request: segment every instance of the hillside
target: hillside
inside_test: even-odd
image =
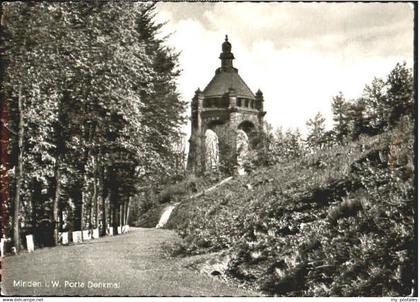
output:
[[[161,216],[166,208],[172,204],[177,204],[179,201],[184,200],[207,189],[220,181],[221,181],[221,175],[208,175],[205,177],[197,177],[193,175],[190,175],[183,180],[172,184],[165,184],[160,187],[161,191],[151,198],[134,200],[138,204],[138,209],[134,208],[137,212],[132,215],[132,223],[134,226],[147,228],[154,227],[158,224]]]
[[[415,289],[416,271],[416,221],[414,149],[414,131],[408,122],[375,137],[364,137],[347,145],[321,150],[314,154],[308,154],[295,161],[280,162],[273,167],[257,169],[245,177],[239,177],[203,196],[184,201],[174,210],[167,227],[176,229],[183,239],[182,244],[171,247],[174,255],[189,255],[219,252],[228,262],[221,274],[270,295],[289,296],[400,296],[409,295]]]

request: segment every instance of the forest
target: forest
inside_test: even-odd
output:
[[[138,193],[146,190],[155,183],[174,176],[183,170],[183,157],[181,126],[186,120],[184,103],[177,93],[175,82],[180,71],[177,61],[178,53],[164,45],[166,38],[158,36],[162,24],[155,22],[155,5],[148,3],[120,2],[99,2],[94,5],[82,2],[4,2],[1,7],[1,64],[2,68],[1,107],[1,212],[2,238],[11,238],[18,252],[25,244],[25,234],[35,234],[35,246],[51,246],[58,243],[60,232],[99,228],[104,235],[108,228],[126,223],[131,200]]]

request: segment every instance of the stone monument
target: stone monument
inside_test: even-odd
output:
[[[229,164],[229,174],[239,174],[237,147],[238,134],[242,135],[240,139],[244,138],[242,132],[237,132],[241,129],[246,135],[248,143],[247,148],[252,148],[251,140],[263,131],[264,103],[263,93],[259,90],[254,94],[239,74],[237,68],[233,67],[234,57],[231,44],[226,36],[225,41],[222,45],[222,52],[219,57],[222,65],[216,69],[215,75],[203,91],[197,90],[191,104],[191,137],[189,141],[190,145],[187,164],[188,170],[195,174],[200,174],[207,171],[213,170],[217,167],[221,168]]]

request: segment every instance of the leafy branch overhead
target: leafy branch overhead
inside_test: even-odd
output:
[[[10,110],[10,170],[21,163],[22,170],[9,178],[11,199],[10,208],[16,209],[21,219],[15,219],[14,228],[23,223],[24,227],[18,232],[31,233],[39,230],[41,221],[46,218],[56,230],[61,229],[64,222],[61,214],[66,213],[73,229],[84,229],[90,225],[101,226],[105,232],[107,224],[116,225],[118,218],[123,216],[121,206],[126,207],[130,198],[138,193],[138,189],[159,179],[162,174],[170,175],[179,173],[179,167],[174,167],[174,157],[180,157],[171,142],[180,139],[180,128],[185,121],[184,113],[186,104],[181,100],[176,90],[175,80],[179,73],[176,53],[165,45],[165,39],[157,38],[161,25],[154,20],[154,5],[142,3],[83,3],[79,2],[53,3],[3,3],[2,10],[5,35],[2,41],[5,51],[3,59],[6,64],[5,98],[1,102],[8,102]],[[18,145],[19,137],[22,133],[23,146]],[[21,183],[21,189],[15,190],[16,183]],[[18,247],[21,243],[19,238],[14,238]]]

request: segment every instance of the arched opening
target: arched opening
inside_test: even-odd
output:
[[[234,135],[231,130],[228,126],[225,121],[221,120],[211,120],[206,125],[206,132],[204,133],[207,139],[206,134],[207,130],[212,130],[216,134],[218,139],[219,171],[222,172],[228,172],[230,163],[233,156],[232,152],[234,152],[231,147],[231,140],[233,139]]]
[[[224,122],[218,119],[219,120],[215,120],[211,121],[207,124],[207,128],[205,129],[210,129],[216,132],[217,134],[219,127],[220,129],[223,125],[224,127]]]
[[[246,134],[248,138],[249,143],[249,147],[253,149],[256,146],[258,137],[257,132],[257,130],[255,126],[252,122],[248,121],[244,121],[238,125],[238,130],[243,130]]]
[[[219,139],[216,133],[216,132],[211,129],[207,129],[205,133],[205,170],[208,171],[214,171],[218,169],[219,163]]]
[[[249,121],[244,121],[238,125],[238,129],[245,131],[247,134],[248,135],[255,130],[255,127],[253,123]]]

